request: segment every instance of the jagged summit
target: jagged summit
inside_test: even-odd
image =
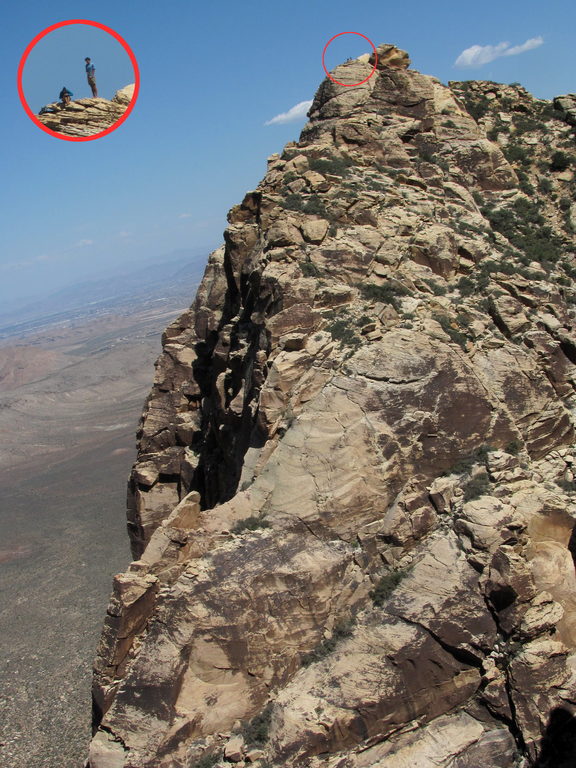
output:
[[[130,480],[128,523],[135,561],[116,579],[96,664],[94,690],[96,733],[90,749],[90,768],[166,768],[229,763],[317,768],[527,766],[552,742],[558,718],[572,718],[576,694],[576,579],[574,571],[574,407],[576,403],[574,135],[565,102],[542,102],[516,87],[451,84],[408,69],[408,56],[392,46],[381,46],[378,70],[366,84],[350,89],[327,80],[320,85],[300,139],[270,158],[264,181],[230,212],[224,245],[211,255],[193,306],[168,328],[138,435],[139,455]],[[334,72],[359,79],[372,65],[363,59],[343,64]]]
[[[135,84],[130,84],[117,91],[111,101],[103,98],[84,98],[71,101],[67,106],[63,106],[61,102],[56,102],[46,105],[37,117],[45,125],[52,130],[70,136],[89,136],[101,132],[119,120],[126,110],[134,94]]]

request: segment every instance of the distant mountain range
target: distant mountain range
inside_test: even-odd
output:
[[[128,298],[135,304],[166,298],[174,299],[181,298],[183,305],[190,304],[194,297],[195,289],[201,278],[210,248],[182,249],[173,251],[162,258],[157,257],[134,264],[130,270],[124,264],[122,269],[105,277],[75,283],[50,294],[44,298],[27,301],[14,309],[0,313],[0,340],[29,332],[43,326],[117,310],[121,305],[125,310]]]

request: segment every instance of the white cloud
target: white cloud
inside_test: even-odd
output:
[[[543,37],[538,37],[529,39],[520,45],[510,47],[510,42],[502,42],[496,45],[485,45],[487,46],[474,45],[464,50],[458,57],[455,62],[454,66],[459,67],[478,67],[491,62],[500,57],[517,55],[538,47],[544,43]]]
[[[190,213],[182,213],[180,214],[179,214],[178,218],[183,219],[189,218],[193,215]]]
[[[74,247],[78,248],[79,247],[83,247],[87,246],[92,245],[94,241],[89,239],[82,239],[80,240],[74,244]]]
[[[268,121],[263,124],[267,126],[269,125],[282,124],[296,121],[305,118],[308,111],[312,104],[312,100],[307,101],[303,101],[297,104],[284,113],[280,113]]]

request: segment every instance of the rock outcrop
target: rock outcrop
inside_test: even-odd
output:
[[[71,101],[66,107],[60,101],[46,105],[37,117],[45,125],[52,130],[70,136],[90,136],[102,132],[119,120],[125,112],[133,97],[135,85],[131,84],[117,91],[111,101],[103,98],[84,98]]]
[[[377,73],[353,89],[325,80],[317,92],[299,142],[270,158],[265,180],[230,211],[224,246],[211,255],[193,307],[167,328],[139,433],[139,456],[130,481],[128,523],[135,561],[116,580],[96,661],[94,684],[95,734],[88,757],[91,768],[170,768],[200,765],[308,766],[312,768],[528,766],[549,746],[559,721],[571,723],[576,702],[576,626],[574,457],[576,250],[571,214],[574,203],[574,136],[566,113],[516,87],[485,83],[442,83],[409,69],[408,56],[392,46],[381,46]],[[358,82],[373,68],[367,55],[335,69],[336,80]]]

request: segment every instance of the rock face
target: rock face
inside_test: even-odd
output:
[[[563,161],[574,138],[565,113],[515,87],[486,83],[441,83],[410,69],[406,53],[381,45],[377,73],[353,89],[325,80],[316,95],[300,140],[271,158],[264,181],[230,212],[224,246],[211,255],[193,307],[167,328],[139,434],[139,456],[130,480],[128,523],[135,561],[116,579],[96,663],[94,683],[95,734],[88,757],[91,768],[161,768],[228,763],[319,768],[528,766],[551,748],[559,722],[571,723],[576,699],[576,618],[574,453],[576,247],[564,200],[574,199],[573,158]],[[358,82],[373,68],[368,56],[336,68],[336,80]]]
[[[45,106],[43,110],[50,110],[36,116],[42,123],[52,130],[70,136],[90,136],[101,132],[118,121],[125,112],[133,97],[135,85],[131,84],[117,91],[111,101],[103,98],[84,98],[71,101],[69,105],[63,106],[61,102],[56,102]]]

